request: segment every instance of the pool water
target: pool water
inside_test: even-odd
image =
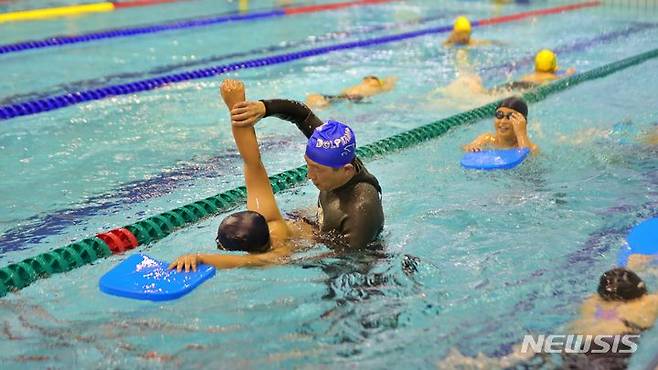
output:
[[[461,145],[493,127],[491,118],[452,130],[437,139],[366,163],[382,184],[386,221],[383,252],[326,258],[323,245],[295,256],[292,264],[261,269],[218,271],[217,276],[186,297],[167,303],[140,302],[102,295],[97,280],[127,255],[118,255],[37,282],[0,300],[3,325],[0,356],[8,368],[34,367],[129,368],[319,368],[388,368],[397,363],[410,368],[435,368],[453,347],[467,355],[503,355],[526,334],[558,333],[577,315],[580,302],[595,291],[600,274],[613,266],[628,229],[656,212],[658,201],[658,148],[646,146],[637,138],[657,127],[658,60],[652,60],[605,77],[578,85],[530,106],[528,130],[542,153],[513,171],[481,173],[460,169]],[[362,104],[341,104],[317,112],[320,117],[348,122],[362,145],[481,105],[487,98],[457,101],[436,91],[455,80],[457,51],[441,48],[442,35],[430,35],[368,48],[356,48],[269,67],[232,72],[218,78],[190,81],[143,93],[126,95],[0,122],[0,261],[2,266],[243,184],[241,164],[232,140],[227,112],[218,99],[217,84],[224,77],[244,79],[249,99],[282,97],[303,100],[308,92],[334,94],[369,74],[399,77],[397,89]],[[199,68],[253,58],[245,55],[217,61],[221,55],[292,45],[286,52],[450,24],[459,11],[477,19],[566,4],[549,1],[500,7],[483,2],[425,1],[391,3],[94,42],[0,56],[3,73],[0,101],[30,99],[75,87],[122,83],[183,63]],[[532,66],[524,61],[541,47],[560,49],[559,65],[585,71],[656,48],[655,12],[597,7],[474,29],[474,37],[501,41],[504,45],[468,50],[468,60],[488,87],[528,72]],[[236,4],[197,0],[69,19],[2,25],[1,43],[217,14],[235,10]],[[303,164],[304,139],[293,125],[269,118],[257,125],[263,159],[270,174]],[[165,261],[190,252],[211,252],[220,214],[138,250]],[[318,192],[310,183],[276,196],[284,211],[312,208]],[[650,362],[658,345],[658,329],[647,330],[630,368],[640,369]],[[650,290],[658,289],[658,277],[643,275]],[[25,7],[53,6],[54,2],[29,1]],[[259,9],[275,6],[276,2],[258,2]],[[191,63],[208,58],[208,64]]]

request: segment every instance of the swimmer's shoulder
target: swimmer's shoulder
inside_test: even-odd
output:
[[[558,78],[555,74],[551,73],[539,72],[534,72],[532,73],[527,75],[522,78],[522,81],[534,83],[539,84],[547,82],[552,81]]]
[[[281,220],[276,220],[268,222],[268,226],[270,235],[270,239],[275,240],[286,240],[292,236],[292,231],[288,224],[284,219],[279,219]]]
[[[580,310],[581,316],[584,318],[591,318],[595,317],[597,309],[600,308],[602,301],[597,295],[592,295],[586,299],[581,305]]]
[[[355,206],[362,206],[369,203],[375,201],[379,202],[380,195],[377,189],[373,184],[366,182],[357,182],[353,187],[353,202]]]
[[[631,302],[626,303],[620,313],[624,320],[632,323],[636,326],[645,329],[653,326],[658,316],[658,295],[654,294],[650,294]]]
[[[301,218],[296,219],[289,219],[286,221],[288,225],[289,230],[291,230],[291,238],[304,239],[314,239],[315,233],[317,226]]]

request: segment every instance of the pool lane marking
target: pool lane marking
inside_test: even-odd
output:
[[[10,265],[0,268],[0,297],[28,286],[40,278],[56,273],[65,272],[93,262],[98,259],[129,249],[159,241],[174,232],[204,219],[229,210],[244,203],[246,196],[246,188],[241,186],[175,209],[156,215],[124,227],[120,227]],[[493,102],[392,136],[361,147],[357,151],[357,155],[364,160],[372,159],[382,155],[408,148],[441,136],[452,128],[477,122],[489,117],[494,113],[499,102]],[[522,95],[529,104],[541,101],[552,95],[589,81],[602,78],[658,57],[658,49],[654,49],[615,62],[538,87]],[[269,178],[274,194],[289,189],[307,180],[307,170],[305,165],[273,175]],[[106,240],[115,240],[120,245],[110,245]]]
[[[73,16],[90,13],[110,12],[115,10],[114,4],[110,2],[103,2],[101,3],[97,3],[49,8],[36,9],[12,12],[4,13],[0,14],[0,23],[20,21],[40,20],[66,16]]]
[[[110,12],[120,8],[140,7],[149,6],[188,0],[141,0],[137,1],[117,2],[104,2],[57,7],[35,9],[11,12],[4,13],[0,13],[0,23],[20,21],[28,21],[49,19],[68,16],[77,16],[90,13]]]
[[[128,95],[140,92],[154,90],[169,84],[213,77],[229,72],[245,69],[258,68],[271,65],[276,65],[342,50],[366,47],[402,41],[431,34],[446,33],[452,29],[452,24],[409,32],[309,49],[301,51],[242,61],[229,64],[205,68],[117,85],[109,85],[101,88],[78,91],[10,105],[0,106],[0,120],[6,120],[17,117],[26,116],[67,107],[73,105],[117,96]],[[501,18],[507,22],[516,21],[535,16],[541,16],[597,6],[601,3],[595,1],[519,13],[510,16],[496,17],[475,22],[489,22],[487,24],[497,24],[502,22],[491,22]]]
[[[411,21],[395,23],[388,23],[369,26],[362,26],[316,35],[308,35],[303,39],[239,52],[216,55],[184,62],[155,67],[147,71],[125,72],[88,79],[62,83],[36,91],[21,93],[0,98],[0,105],[6,105],[17,104],[29,100],[44,98],[67,91],[77,91],[81,89],[89,89],[102,87],[110,83],[115,84],[132,80],[162,75],[186,68],[196,67],[234,58],[241,58],[258,55],[265,55],[276,52],[293,49],[307,45],[320,44],[333,40],[345,38],[351,36],[395,29],[407,28],[453,17],[456,13],[446,12]]]
[[[60,47],[73,44],[91,42],[99,40],[134,36],[176,30],[210,26],[217,24],[232,22],[249,21],[253,20],[322,11],[342,9],[347,7],[376,5],[398,0],[357,0],[353,1],[327,4],[323,7],[302,7],[256,11],[245,13],[233,12],[216,16],[188,19],[150,25],[113,29],[76,35],[53,36],[45,39],[24,41],[10,44],[0,45],[0,55],[21,52],[29,50],[53,47]]]
[[[190,0],[137,0],[133,1],[127,1],[113,2],[115,9],[129,8],[140,7],[151,6],[169,3],[185,1],[192,1]]]

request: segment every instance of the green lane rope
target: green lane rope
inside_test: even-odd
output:
[[[40,278],[70,270],[108,256],[112,253],[107,245],[100,238],[92,237],[10,265],[0,269],[0,297],[5,296],[8,292],[20,290]],[[134,234],[141,246],[164,238],[177,229],[187,226],[204,218],[231,210],[244,202],[246,198],[246,188],[242,186],[160,214],[124,227]],[[498,102],[493,102],[477,108],[448,117],[358,148],[357,155],[364,160],[370,159],[419,144],[442,135],[454,127],[473,123],[493,116]],[[524,94],[524,99],[529,103],[535,103],[545,99],[551,95],[568,89],[581,83],[601,78],[657,57],[658,48],[583,73],[574,75],[534,89]],[[306,166],[301,166],[269,177],[274,193],[278,193],[306,181],[307,170]]]

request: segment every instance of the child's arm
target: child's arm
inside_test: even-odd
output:
[[[175,269],[179,272],[183,271],[187,272],[196,271],[198,264],[208,264],[220,269],[226,269],[244,267],[260,267],[274,264],[283,263],[288,254],[280,250],[259,254],[237,255],[205,254],[190,254],[179,257],[169,265],[168,269]]]
[[[526,148],[530,149],[533,155],[536,155],[539,151],[537,146],[530,140],[527,134],[527,123],[525,117],[521,114],[515,111],[510,118],[512,122],[513,128],[517,138],[517,143],[520,148]]]
[[[252,211],[255,211],[263,215],[268,223],[275,222],[284,222],[283,218],[277,205],[266,170],[261,160],[258,144],[253,126],[249,127],[237,127],[232,125],[231,128],[235,142],[244,164],[244,174],[247,191],[247,208]],[[220,87],[221,95],[225,103],[230,111],[235,104],[245,101],[245,97],[244,86],[242,82],[235,80],[225,80]]]
[[[467,144],[462,147],[464,151],[471,152],[478,152],[485,148],[489,144],[493,142],[493,135],[489,133],[486,133],[479,136],[473,141],[471,143]]]

